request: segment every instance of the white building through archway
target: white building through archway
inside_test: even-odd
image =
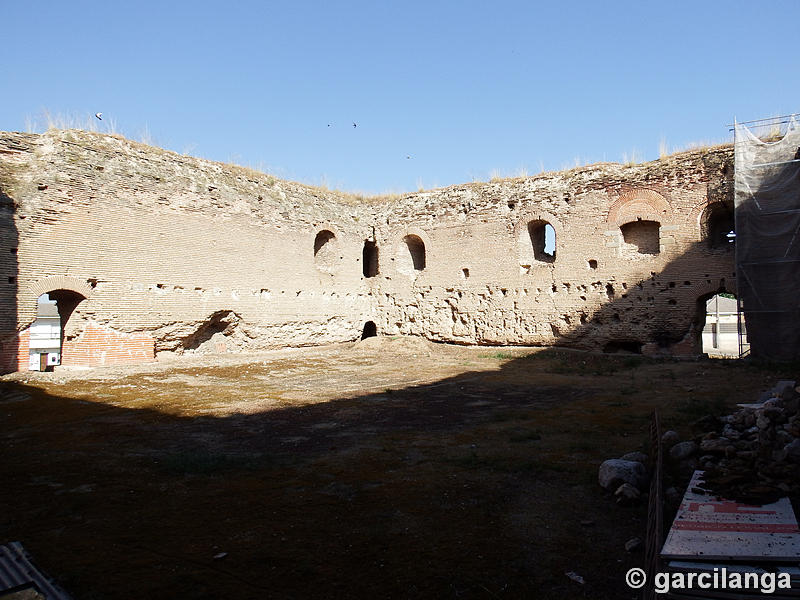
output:
[[[736,298],[729,294],[717,294],[706,300],[706,311],[705,322],[702,332],[702,352],[710,356],[736,358],[749,349],[744,319],[744,315],[739,314]]]

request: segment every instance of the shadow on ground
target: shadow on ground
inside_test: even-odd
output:
[[[642,564],[642,556],[623,552],[625,540],[644,533],[644,507],[618,507],[595,483],[598,463],[644,446],[651,409],[662,407],[667,425],[682,428],[705,412],[748,399],[777,376],[768,369],[716,361],[689,362],[651,361],[634,356],[589,355],[577,352],[453,348],[420,343],[418,350],[394,352],[389,341],[367,341],[355,347],[319,350],[232,364],[184,364],[101,377],[19,376],[1,383],[2,451],[0,534],[4,541],[19,540],[78,599],[149,598],[615,598],[636,597],[623,584],[625,570]],[[336,389],[303,398],[304,383],[335,372],[365,393],[335,399]],[[405,372],[412,359],[424,364],[429,381],[408,386]],[[585,577],[585,586],[569,580],[567,570]]]

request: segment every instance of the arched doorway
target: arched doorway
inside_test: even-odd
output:
[[[374,321],[367,321],[364,325],[361,338],[363,340],[367,338],[377,336],[377,327]]]
[[[697,308],[697,328],[700,333],[699,345],[702,353],[712,357],[725,358],[737,358],[743,353],[749,350],[744,315],[739,313],[737,300],[735,295],[721,291],[716,293],[707,294],[698,299]]]
[[[63,352],[65,340],[78,335],[68,329],[69,320],[76,308],[86,297],[81,294],[72,290],[58,289],[40,295],[37,299],[37,316],[30,329],[29,354],[29,369],[38,371],[51,370],[56,366],[64,363],[64,356]]]

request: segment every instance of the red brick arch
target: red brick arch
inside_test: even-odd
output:
[[[618,227],[627,223],[638,220],[656,221],[662,224],[670,224],[674,219],[672,208],[664,197],[659,193],[651,189],[639,188],[624,193],[610,206],[607,221],[611,226]]]
[[[29,293],[37,298],[43,294],[57,290],[67,290],[72,291],[81,295],[87,299],[92,293],[93,289],[85,280],[81,280],[70,276],[59,275],[57,276],[51,276],[38,280],[30,286]]]

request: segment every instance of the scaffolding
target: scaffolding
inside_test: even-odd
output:
[[[735,216],[737,285],[741,308],[744,313],[752,355],[764,359],[786,361],[800,359],[800,132],[797,114],[734,124],[735,140]]]

